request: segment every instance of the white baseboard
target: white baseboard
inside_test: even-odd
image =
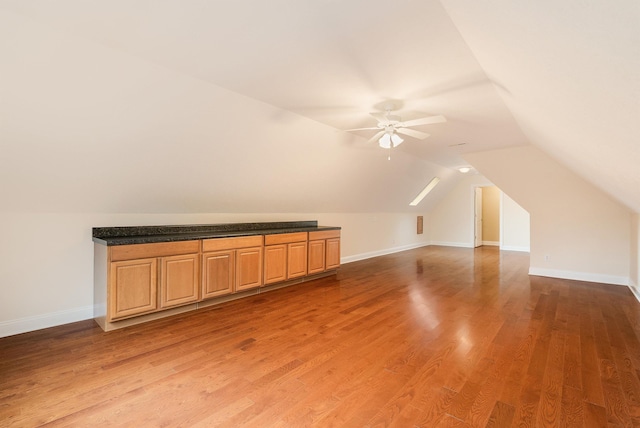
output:
[[[482,241],[482,245],[485,246],[498,246],[500,245],[499,241]]]
[[[62,311],[0,322],[0,337],[5,337],[55,326],[84,320],[93,318],[93,305],[85,307]]]
[[[424,247],[429,245],[429,243],[419,243],[415,244],[411,244],[380,250],[343,257],[341,259],[341,264],[345,264],[348,263],[380,256],[399,252],[417,248]]]
[[[531,267],[529,269],[529,275],[566,279],[591,282],[628,286],[630,281],[628,277],[588,273],[584,272],[579,272]]]
[[[504,245],[500,247],[500,250],[511,251],[530,252],[530,247],[510,246],[509,246]]]
[[[638,301],[639,303],[640,301],[640,288],[638,284],[637,285],[633,279],[630,279],[629,283],[629,287],[631,291]]]
[[[431,241],[430,245],[443,246],[455,247],[466,248],[474,248],[473,244],[467,243],[453,242],[435,241]]]

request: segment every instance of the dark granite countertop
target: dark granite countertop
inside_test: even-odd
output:
[[[92,231],[93,241],[100,244],[109,246],[179,241],[231,237],[261,235],[300,232],[308,232],[328,230],[340,230],[342,227],[326,226],[318,226],[317,221],[297,221],[295,222],[273,222],[196,225],[139,226],[113,227],[94,227]]]

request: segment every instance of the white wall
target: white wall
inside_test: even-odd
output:
[[[494,186],[485,176],[475,174],[464,177],[438,204],[430,213],[429,224],[432,245],[441,245],[470,248],[474,248],[474,187]],[[501,229],[500,246],[501,250],[522,251],[529,251],[530,243],[530,237],[529,214],[514,201],[501,191],[501,202],[500,213]]]
[[[502,212],[501,217],[501,250],[523,251],[530,252],[530,214],[503,192],[501,192],[501,208]]]
[[[630,283],[632,290],[638,299],[640,301],[640,214],[635,212],[632,217],[631,234],[631,247],[630,251],[631,255],[630,260]]]
[[[631,236],[631,213],[628,208],[617,202],[558,163],[533,145],[464,155],[466,160],[528,211],[531,217],[531,247],[530,274],[625,285],[629,283]]]
[[[0,235],[3,241],[0,250],[0,337],[80,320],[92,318],[93,292],[93,243],[91,239],[91,227],[107,226],[221,223],[230,222],[317,220],[322,225],[342,226],[342,260],[346,262],[416,247],[428,245],[430,238],[428,231],[422,235],[416,235],[416,216],[412,214],[377,213],[373,214],[291,213],[283,214],[123,214],[57,213],[0,213]]]
[[[463,177],[451,191],[431,210],[429,223],[432,245],[440,245],[473,248],[474,244],[474,188],[494,185],[489,180],[480,175],[468,175]]]

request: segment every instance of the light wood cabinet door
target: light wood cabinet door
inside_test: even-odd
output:
[[[332,238],[326,240],[326,269],[337,269],[340,265],[340,238]]]
[[[157,258],[143,259],[114,262],[110,264],[108,294],[108,320],[118,319],[151,312],[157,310]]]
[[[296,278],[305,276],[307,273],[307,241],[302,242],[297,242],[288,244],[287,253],[287,279]]]
[[[263,251],[262,247],[255,247],[253,248],[245,248],[236,250],[236,291],[250,289],[262,285],[263,265]]]
[[[325,269],[325,239],[319,240],[309,241],[308,245],[308,274],[311,274],[323,272]]]
[[[202,280],[202,299],[233,293],[234,289],[235,277],[235,250],[223,251],[203,254],[202,269],[203,273]]]
[[[271,245],[264,247],[264,285],[283,281],[287,279],[287,244],[281,244],[279,245]]]
[[[199,259],[198,254],[190,254],[188,255],[182,255],[166,257],[161,257],[160,290],[160,304],[162,308],[166,308],[189,303],[196,302],[199,298]]]

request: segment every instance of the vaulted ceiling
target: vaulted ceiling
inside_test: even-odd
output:
[[[68,189],[58,201],[79,210],[143,211],[405,211],[408,203],[435,174],[443,178],[440,195],[456,182],[465,154],[525,144],[537,146],[638,213],[640,209],[640,8],[636,0],[619,0],[614,7],[601,1],[534,2],[454,0],[356,0],[120,1],[53,0],[49,1],[0,0],[0,67],[1,111],[0,136],[15,159],[1,161],[5,180],[23,182],[33,193],[49,194],[48,179],[28,180],[31,173],[44,170],[53,182]],[[448,122],[416,128],[432,135],[424,141],[407,138],[388,162],[383,150],[366,141],[372,132],[342,130],[376,125],[369,113],[382,111],[389,102],[405,120],[430,115],[444,115]],[[184,172],[163,183],[163,170],[176,164]],[[244,163],[260,179],[252,183],[237,166]],[[14,203],[28,207],[31,203],[13,190]],[[125,178],[116,186],[104,185],[104,177],[118,183],[114,168]],[[74,153],[72,164],[51,147]],[[126,183],[137,174],[147,178],[136,179],[135,192]],[[278,178],[272,173],[288,169],[290,179]],[[34,160],[33,151],[50,155]],[[84,183],[73,182],[80,174]]]

